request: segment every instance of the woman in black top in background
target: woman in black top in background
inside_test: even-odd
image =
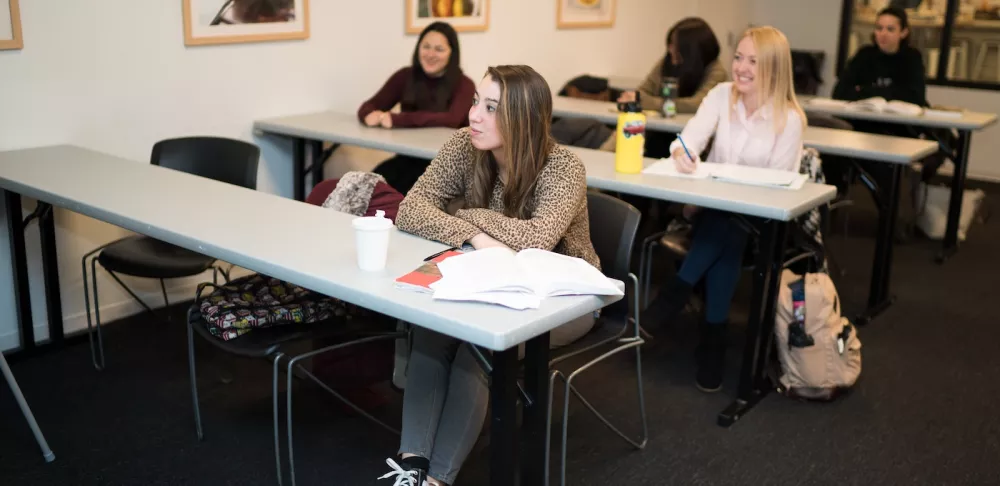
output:
[[[873,36],[873,44],[862,47],[849,62],[834,89],[833,98],[852,101],[875,97],[882,97],[889,101],[894,100],[906,101],[923,107],[927,107],[924,64],[920,52],[908,45],[910,31],[906,12],[898,7],[888,7],[879,12]]]
[[[872,36],[873,44],[862,47],[848,63],[833,91],[833,99],[853,101],[880,96],[888,101],[896,100],[908,102],[923,107],[929,106],[926,96],[925,69],[921,53],[909,45],[910,28],[906,11],[894,5],[880,11],[876,18],[875,31]],[[857,131],[904,137],[919,137],[943,140],[950,144],[951,134],[947,131],[935,131],[894,123],[884,123],[852,119],[851,123]],[[925,183],[932,178],[944,161],[944,155],[940,152],[921,161],[923,165],[922,179]],[[878,180],[886,182],[891,168],[885,163],[858,161],[859,166]],[[829,182],[837,185],[839,191],[843,191],[849,182],[842,173],[842,164],[825,164],[824,168]],[[912,205],[907,201],[899,205],[904,223],[896,239],[907,239],[909,231],[909,223],[913,216],[909,213]]]

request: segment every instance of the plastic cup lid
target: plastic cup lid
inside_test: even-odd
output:
[[[377,210],[375,216],[371,217],[363,217],[355,218],[352,222],[352,226],[357,230],[367,231],[388,230],[394,226],[393,221],[385,217],[385,212],[382,210]]]

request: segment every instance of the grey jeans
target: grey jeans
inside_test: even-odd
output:
[[[408,365],[406,389],[404,396],[400,454],[409,453],[430,459],[429,476],[452,485],[461,467],[481,433],[489,402],[488,380],[469,348],[457,339],[418,327],[413,330],[413,343]],[[550,343],[553,348],[566,345],[585,335],[594,326],[594,317],[588,314],[551,331]],[[523,356],[523,344],[520,351]]]

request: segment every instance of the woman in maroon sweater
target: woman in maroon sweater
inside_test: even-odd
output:
[[[468,125],[468,114],[475,92],[475,84],[462,73],[460,66],[460,53],[457,33],[448,23],[434,22],[425,28],[420,36],[412,58],[412,65],[398,70],[373,97],[362,104],[358,111],[359,120],[367,126],[387,128],[434,127],[460,128]],[[389,185],[405,195],[431,162],[427,160],[402,155],[398,155],[379,165],[374,171],[383,176]],[[401,113],[389,113],[397,103],[401,105]]]

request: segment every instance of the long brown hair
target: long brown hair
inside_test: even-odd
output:
[[[500,86],[500,99],[496,109],[497,125],[503,145],[504,165],[503,212],[505,216],[521,219],[529,219],[532,208],[528,206],[534,192],[537,177],[544,167],[549,153],[555,145],[550,133],[552,110],[552,94],[546,81],[532,67],[521,65],[507,65],[488,68],[486,75]],[[492,151],[475,150],[469,207],[478,208],[487,208],[500,170]]]

